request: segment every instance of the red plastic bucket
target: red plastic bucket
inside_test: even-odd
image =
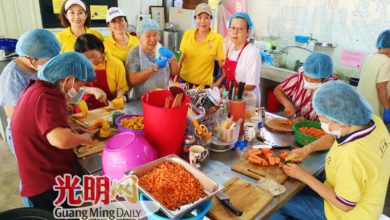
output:
[[[152,91],[147,93],[142,96],[142,105],[144,116],[144,133],[146,138],[152,146],[157,149],[159,158],[171,154],[175,154],[181,157],[182,145],[187,119],[187,113],[190,100],[188,96],[186,96],[179,107],[173,108],[164,108],[166,97],[171,96],[170,92],[166,90],[160,90],[156,91]],[[172,98],[169,106],[172,106],[173,96]]]
[[[267,99],[266,110],[269,112],[279,112],[281,106],[279,102],[276,98],[273,92],[274,88],[272,87],[267,89]]]

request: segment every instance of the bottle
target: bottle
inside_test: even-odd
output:
[[[228,91],[224,91],[222,94],[222,97],[220,106],[221,116],[223,116],[227,118],[229,113],[228,104],[228,96],[229,92]]]

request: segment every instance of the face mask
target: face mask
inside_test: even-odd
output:
[[[72,104],[76,104],[79,103],[85,93],[85,89],[84,88],[80,88],[79,91],[75,91],[77,90],[73,87],[74,85],[75,79],[73,79],[72,86],[72,87],[66,94],[66,95],[69,99],[69,100]],[[64,87],[65,83],[64,83],[61,89],[61,91],[65,93],[65,91]]]
[[[341,131],[340,130],[336,130],[330,131],[329,129],[329,125],[330,127],[329,123],[320,122],[322,130],[324,130],[324,132],[331,134],[337,137],[338,139],[341,135]]]
[[[321,86],[322,83],[312,83],[305,80],[307,79],[304,79],[304,88],[308,89],[312,89],[312,90],[316,89],[320,86]]]

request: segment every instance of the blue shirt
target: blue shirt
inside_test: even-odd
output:
[[[35,80],[38,79],[37,74],[29,72],[23,69],[15,63],[15,60],[13,60],[7,64],[0,76],[0,106],[16,106],[18,100],[23,91],[27,86],[31,79]]]

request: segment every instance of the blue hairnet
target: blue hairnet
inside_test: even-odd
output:
[[[231,23],[234,18],[240,18],[244,19],[247,23],[248,27],[248,29],[253,30],[254,26],[252,21],[250,17],[247,13],[242,12],[238,12],[234,14],[230,16],[230,17],[227,22],[227,28],[229,28]]]
[[[376,46],[378,49],[385,48],[390,48],[390,29],[386,29],[388,30],[385,30],[381,33],[379,35],[377,39]]]
[[[95,72],[93,67],[90,61],[86,57],[79,53],[75,52],[67,52],[62,54],[58,55],[50,60],[45,64],[43,66],[38,72],[38,78],[42,80],[54,83],[69,76],[75,76],[78,80],[86,82],[92,81],[95,77]]]
[[[49,59],[59,54],[61,49],[61,45],[54,35],[50,32],[46,30],[42,29],[35,29],[25,33],[21,35],[16,45],[16,53],[20,56],[28,56],[40,59]]]
[[[347,125],[366,125],[370,121],[372,114],[372,109],[367,101],[357,92],[355,88],[345,83],[337,81],[330,81],[320,86],[315,93],[312,102],[314,110],[319,114],[324,116],[334,121]]]
[[[333,63],[332,58],[328,55],[324,53],[317,52],[312,54],[308,57],[307,58],[304,63],[304,74],[312,78],[317,78],[315,79],[322,78],[327,78],[331,76],[333,72]]]
[[[144,19],[140,24],[139,30],[139,34],[141,34],[141,35],[147,31],[152,30],[160,31],[158,30],[160,30],[159,25],[156,20],[150,19]]]

